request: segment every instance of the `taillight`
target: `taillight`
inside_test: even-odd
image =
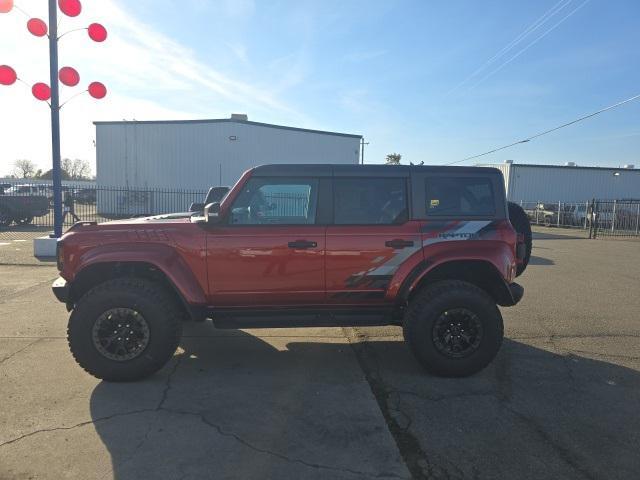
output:
[[[63,258],[64,254],[63,249],[63,242],[59,240],[57,241],[56,250],[56,255],[57,267],[59,271],[63,271]]]

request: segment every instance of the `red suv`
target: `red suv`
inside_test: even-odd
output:
[[[463,377],[481,370],[496,356],[503,338],[503,321],[497,305],[514,306],[523,295],[523,288],[512,281],[525,269],[531,249],[531,232],[526,214],[515,204],[507,204],[501,172],[491,168],[361,165],[267,165],[248,170],[220,203],[211,203],[195,214],[168,215],[99,224],[85,222],[74,225],[58,242],[58,266],[62,276],[53,285],[54,294],[72,310],[68,330],[69,348],[80,365],[95,377],[113,381],[137,380],[156,372],[171,358],[179,344],[183,321],[211,319],[217,328],[242,328],[387,325],[402,325],[405,339],[420,363],[432,374]]]

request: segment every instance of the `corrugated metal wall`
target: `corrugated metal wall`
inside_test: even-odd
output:
[[[606,199],[640,198],[640,169],[624,169],[542,166],[538,165],[510,164],[483,165],[498,168],[503,172],[508,199],[514,201],[546,201],[583,202],[593,198]]]
[[[176,188],[205,189],[212,185],[233,185],[244,171],[257,165],[272,163],[358,163],[360,137],[332,135],[256,125],[242,122],[150,123],[123,122],[96,124],[97,169],[97,185],[139,188]]]

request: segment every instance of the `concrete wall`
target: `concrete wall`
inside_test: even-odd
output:
[[[244,171],[259,164],[278,163],[332,163],[355,164],[359,159],[360,137],[355,135],[336,134],[260,124],[253,122],[226,120],[167,122],[96,122],[97,180],[99,186],[118,186],[134,188],[171,188],[204,189],[213,185],[233,185]]]

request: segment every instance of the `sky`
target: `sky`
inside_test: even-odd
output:
[[[60,66],[74,66],[81,74],[79,87],[61,87],[61,101],[81,91],[94,79],[107,85],[109,95],[101,101],[82,94],[61,108],[62,156],[95,162],[95,121],[226,118],[232,113],[246,113],[253,121],[365,135],[365,163],[383,163],[387,153],[400,152],[404,163],[446,164],[505,145],[569,121],[640,93],[640,3],[636,0],[418,0],[414,1],[254,0],[83,0],[83,12],[78,18],[61,17],[60,33],[99,21],[107,27],[110,37],[102,44],[91,42],[85,31],[71,33],[60,40]],[[581,165],[618,166],[629,163],[640,167],[640,99],[530,142],[461,164],[502,162],[560,164],[571,161]],[[28,86],[19,83],[0,87],[0,175],[10,173],[14,160],[27,157],[44,170],[51,168],[49,106],[32,98]],[[11,65],[26,83],[48,82],[47,40],[29,35],[26,28],[27,17],[15,10],[0,16],[0,64]],[[47,20],[46,0],[15,0],[29,15]]]

